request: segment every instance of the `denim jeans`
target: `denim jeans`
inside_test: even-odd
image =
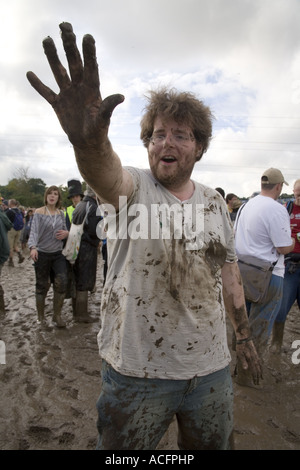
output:
[[[226,450],[232,448],[233,412],[233,397],[232,382],[229,367],[203,377],[195,377],[189,380],[150,379],[125,376],[115,371],[110,365],[103,361],[102,368],[102,389],[97,403],[99,440],[97,446],[97,450],[154,450],[176,415],[178,426],[178,444],[180,449],[189,450],[220,449]]]
[[[288,262],[285,269],[285,275],[283,285],[283,294],[281,306],[278,314],[276,318],[276,322],[280,323],[284,323],[291,308],[295,301],[297,300],[300,309],[300,262],[296,265],[290,262]]]
[[[275,319],[277,317],[280,307],[282,298],[283,286],[283,278],[272,274],[267,296],[264,303],[258,303],[246,302],[246,303],[251,331],[254,343],[259,354],[263,354],[267,345],[269,337],[270,337]]]

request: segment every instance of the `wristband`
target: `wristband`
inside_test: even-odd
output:
[[[252,337],[250,336],[248,337],[240,340],[236,340],[236,344],[239,345],[243,344],[252,340]]]

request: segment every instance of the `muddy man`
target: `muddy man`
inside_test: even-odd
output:
[[[97,403],[99,439],[97,449],[154,449],[176,415],[178,425],[178,444],[181,449],[232,449],[233,409],[233,394],[229,364],[231,359],[227,344],[225,315],[227,310],[237,337],[237,354],[244,368],[250,368],[255,384],[261,377],[260,362],[251,338],[229,215],[224,201],[218,192],[190,178],[194,167],[208,148],[212,133],[212,115],[210,109],[192,93],[163,88],[151,91],[141,121],[141,139],[148,152],[149,170],[123,166],[120,159],[113,149],[108,136],[111,116],[116,106],[123,102],[124,97],[117,93],[102,100],[94,39],[90,34],[83,37],[83,61],[79,53],[71,23],[61,23],[60,28],[69,68],[69,75],[60,61],[53,41],[48,36],[43,43],[45,53],[60,90],[57,94],[45,85],[31,71],[26,75],[32,86],[53,108],[74,149],[77,164],[83,178],[105,203],[107,217],[108,269],[101,307],[101,326],[98,336],[99,349],[102,360],[102,389]]]

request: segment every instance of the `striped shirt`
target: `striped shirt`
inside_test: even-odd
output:
[[[28,244],[29,248],[34,247],[43,252],[50,253],[61,251],[63,247],[63,241],[55,238],[55,235],[58,230],[66,230],[66,224],[64,216],[62,211],[53,215],[35,213],[33,218],[32,223]]]

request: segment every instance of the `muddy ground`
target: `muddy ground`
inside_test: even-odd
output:
[[[53,326],[51,320],[52,304],[52,289],[48,294],[46,308],[47,328],[41,328],[36,321],[34,286],[35,282],[34,269],[27,253],[25,262],[19,265],[16,258],[14,268],[4,265],[1,282],[5,292],[6,316],[0,320],[0,359],[0,434],[0,450],[91,450],[95,448],[97,437],[96,423],[97,415],[95,405],[101,387],[99,359],[96,338],[99,327],[99,315],[102,279],[102,261],[99,256],[97,289],[89,298],[90,312],[96,321],[90,324],[74,324],[70,300],[66,300],[63,309],[63,315],[67,323],[67,329],[58,329]],[[265,366],[263,388],[258,390],[234,384],[235,400],[235,445],[237,450],[300,450],[300,364],[293,364],[291,356],[297,352],[291,344],[300,338],[300,321],[299,308],[295,305],[292,309],[287,320],[284,338],[284,351],[279,357],[271,356]],[[159,450],[176,450],[176,425],[174,421],[158,446]],[[3,359],[3,344],[6,348],[5,365]],[[231,330],[229,326],[228,338],[230,343]],[[232,370],[235,363],[233,353]]]

